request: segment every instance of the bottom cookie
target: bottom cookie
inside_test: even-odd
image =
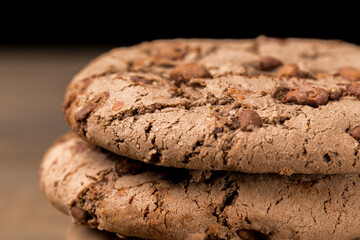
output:
[[[360,237],[360,207],[358,203],[360,198],[360,175],[330,175],[326,176],[304,175],[283,176],[272,174],[249,174],[222,172],[189,171],[182,169],[164,168],[148,165],[117,156],[106,151],[88,144],[71,133],[61,138],[45,155],[41,167],[41,185],[49,200],[60,210],[71,215],[76,222],[126,236],[133,236],[151,239],[190,239],[194,240],[235,239],[352,239]]]

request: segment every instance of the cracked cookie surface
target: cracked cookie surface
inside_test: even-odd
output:
[[[162,40],[144,43],[131,47],[115,49],[97,58],[76,75],[68,87],[63,110],[67,121],[75,132],[85,140],[123,156],[158,165],[201,170],[227,170],[254,173],[274,173],[287,174],[300,173],[313,174],[360,173],[359,152],[359,142],[349,132],[360,125],[360,106],[358,90],[360,71],[360,47],[339,41],[259,38],[250,40]],[[256,112],[250,116],[261,119],[248,119],[247,123],[241,122],[242,112],[249,110]]]
[[[283,176],[276,174],[259,174],[231,173],[224,171],[204,171],[168,168],[151,165],[125,158],[89,144],[73,134],[68,134],[61,138],[44,156],[40,172],[42,189],[54,206],[73,217],[74,221],[96,228],[116,233],[122,236],[133,236],[150,239],[195,240],[218,239],[216,240],[243,239],[355,239],[360,237],[359,219],[360,207],[358,203],[360,196],[360,175],[301,175]]]

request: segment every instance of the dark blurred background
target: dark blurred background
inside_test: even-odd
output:
[[[5,45],[58,46],[71,45],[82,46],[87,45],[93,46],[104,45],[108,46],[131,45],[142,41],[163,38],[189,37],[202,38],[252,38],[262,34],[277,37],[300,37],[338,39],[360,44],[360,35],[358,31],[359,18],[357,8],[353,5],[343,1],[332,4],[328,2],[322,5],[316,5],[316,1],[288,2],[284,3],[248,1],[242,1],[237,3],[223,0],[212,3],[208,2],[200,4],[194,1],[190,2],[183,1],[166,3],[125,1],[117,4],[113,3],[102,3],[77,5],[63,3],[47,8],[41,4],[36,7],[34,2],[30,4],[29,9],[23,5],[14,9],[3,8],[0,17],[1,30],[0,35],[0,44]]]
[[[69,218],[53,208],[41,192],[38,183],[38,168],[43,154],[56,138],[69,130],[64,121],[61,112],[61,106],[66,86],[74,74],[96,56],[114,47],[132,45],[142,41],[163,38],[193,37],[198,38],[252,38],[262,34],[275,37],[296,37],[338,39],[360,44],[360,35],[358,31],[358,18],[355,7],[338,2],[331,12],[328,5],[316,8],[311,4],[305,2],[275,7],[276,11],[269,7],[273,4],[256,2],[254,6],[246,6],[240,2],[240,6],[223,3],[221,6],[208,2],[195,7],[195,3],[177,2],[170,2],[166,5],[154,6],[152,2],[147,5],[137,2],[132,6],[105,4],[100,6],[96,5],[90,10],[84,6],[75,7],[64,2],[59,2],[53,6],[27,6],[23,5],[10,8],[2,7],[0,17],[0,185],[1,189],[0,206],[0,239],[64,239],[66,229],[70,223]]]

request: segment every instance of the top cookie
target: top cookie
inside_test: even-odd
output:
[[[360,121],[358,116],[360,109],[360,48],[344,42],[307,39],[277,39],[260,37],[252,40],[162,40],[143,43],[132,47],[115,49],[97,58],[76,75],[68,87],[63,109],[67,121],[75,132],[86,140],[121,155],[153,164],[192,169],[215,170],[227,170],[257,173],[275,172],[281,174],[303,173],[308,174],[360,173],[359,153]]]

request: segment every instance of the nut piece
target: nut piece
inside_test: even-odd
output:
[[[183,59],[186,54],[188,50],[188,47],[182,45],[176,44],[167,44],[160,49],[158,56],[162,58],[173,60],[176,60]]]
[[[72,216],[75,220],[77,223],[81,224],[85,224],[89,218],[89,217],[88,213],[84,210],[78,207],[74,206],[72,206],[70,210],[70,212]]]
[[[287,64],[280,68],[277,74],[277,77],[280,78],[284,77],[287,78],[296,77],[298,74],[299,68],[297,64]]]
[[[301,105],[308,105],[313,107],[317,107],[320,105],[324,105],[328,103],[329,95],[325,90],[319,87],[317,87],[313,85],[305,85],[300,87],[292,89],[288,92],[282,100],[283,103],[293,103]]]
[[[339,69],[339,73],[342,78],[352,81],[360,81],[360,70],[353,67],[343,67]]]
[[[94,105],[92,104],[90,104],[86,106],[81,109],[77,112],[76,112],[74,116],[76,121],[81,121],[86,119],[90,113],[94,108]]]
[[[240,128],[243,131],[250,131],[258,127],[261,127],[262,125],[262,120],[258,113],[253,110],[244,110],[239,114]]]
[[[341,88],[332,88],[328,91],[329,97],[332,100],[339,100],[343,94],[344,90]]]
[[[360,84],[358,83],[352,83],[348,85],[347,85],[345,94],[344,95],[352,96],[356,96],[360,101]]]
[[[265,57],[261,57],[259,64],[259,68],[264,71],[270,71],[276,68],[281,65],[282,65],[282,62],[279,60],[273,57],[269,56],[263,56]]]
[[[353,138],[359,142],[360,142],[360,126],[359,126],[357,127],[356,127],[353,129],[349,131],[349,133]]]
[[[205,66],[197,64],[198,63],[189,63],[187,64],[179,65],[173,69],[170,75],[170,79],[175,81],[175,86],[180,86],[182,82],[186,83],[192,78],[212,78],[212,76]]]

